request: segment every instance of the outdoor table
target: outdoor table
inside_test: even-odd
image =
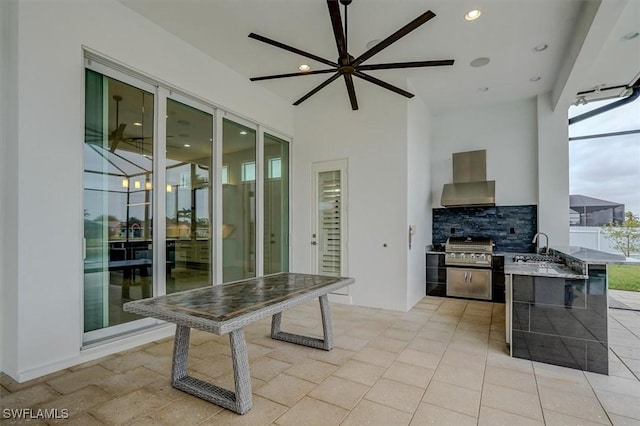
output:
[[[243,327],[272,315],[271,338],[324,350],[331,350],[333,342],[328,300],[328,293],[354,283],[354,278],[336,277],[294,273],[281,273],[265,276],[129,302],[123,305],[124,311],[168,321],[177,324],[175,334],[172,369],[172,386],[183,391],[238,413],[245,414],[252,406],[252,391],[247,349]],[[219,335],[229,333],[235,388],[234,392],[188,375],[187,363],[191,327]],[[281,331],[282,311],[319,297],[324,339],[305,336]]]

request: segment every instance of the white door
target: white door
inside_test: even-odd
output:
[[[322,275],[337,276],[348,276],[347,258],[347,159],[327,162],[314,163],[312,169],[313,174],[312,185],[312,219],[311,252],[313,273]],[[348,287],[336,291],[340,294],[348,294]]]

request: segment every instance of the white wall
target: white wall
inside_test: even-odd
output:
[[[487,149],[487,179],[496,181],[496,205],[538,204],[538,229],[550,235],[550,245],[563,246],[569,245],[569,185],[567,109],[558,108],[555,112],[551,108],[550,94],[544,94],[535,99],[528,99],[480,109],[462,111],[435,117],[433,121],[432,180],[432,208],[440,208],[440,198],[443,184],[452,181],[452,153],[478,149]]]
[[[18,380],[25,380],[80,361],[82,302],[82,203],[83,71],[83,45],[136,69],[290,135],[293,129],[293,109],[287,103],[257,86],[146,20],[116,1],[84,2],[61,0],[53,2],[20,1],[16,89],[19,101],[17,111],[9,111],[17,117],[17,135],[7,147],[11,188],[6,190],[11,206],[4,219],[12,225],[5,236],[12,250],[5,254],[6,305],[14,309],[6,315],[17,314],[6,337],[12,345],[5,352],[3,370]]]
[[[0,371],[2,371],[3,363],[4,333],[4,317],[7,308],[4,303],[5,299],[4,254],[4,246],[5,242],[4,231],[6,224],[4,219],[5,215],[5,184],[7,176],[5,176],[6,163],[6,155],[5,148],[7,136],[7,109],[4,105],[0,110]],[[10,36],[9,25],[9,10],[8,3],[0,2],[0,99],[6,100],[8,97],[8,90],[9,86],[8,81],[9,62],[5,58],[9,58],[9,40]]]
[[[16,172],[17,148],[16,144],[9,141],[16,141],[17,127],[17,44],[17,3],[13,1],[1,1],[0,6],[0,97],[2,104],[0,111],[0,371],[4,370],[7,363],[16,364],[17,360],[16,354],[10,351],[11,347],[15,346],[17,339],[17,331],[10,326],[17,322],[17,307],[9,301],[15,300],[17,289],[13,286],[9,288],[8,283],[16,281],[15,268],[8,268],[15,263],[15,253],[10,243],[16,234],[13,224],[17,217],[17,185],[9,185],[8,182],[15,182]]]
[[[538,229],[549,236],[549,246],[569,246],[569,163],[568,140],[568,106],[558,107],[555,112],[551,108],[551,97],[549,93],[538,97],[537,102],[538,142]]]
[[[348,158],[348,238],[349,276],[355,277],[355,284],[349,289],[355,304],[399,310],[406,310],[407,196],[406,186],[407,138],[407,103],[404,98],[380,88],[366,86],[355,81],[360,109],[356,112],[351,110],[343,81],[336,81],[297,107],[295,115],[295,137],[293,149],[293,188],[292,271],[309,273],[311,266],[310,252],[311,230],[311,167],[313,162]]]
[[[537,166],[537,136],[536,103],[535,99],[525,99],[509,103],[435,116],[432,120],[433,137],[432,141],[431,204],[432,208],[442,208],[440,202],[443,185],[452,182],[452,153],[459,152],[487,149],[487,180],[496,180],[496,205],[520,205],[537,204],[538,195]]]
[[[408,226],[413,224],[415,232],[412,238],[411,248],[408,252],[407,271],[407,311],[425,296],[426,273],[424,248],[427,244],[431,244],[432,234],[431,183],[431,160],[430,156],[431,144],[431,114],[420,98],[414,98],[408,104],[407,127],[407,195],[408,202],[407,215]]]

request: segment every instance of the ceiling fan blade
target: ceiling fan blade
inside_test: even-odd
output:
[[[336,63],[312,54],[290,46],[284,44],[260,35],[254,33],[250,33],[248,37],[285,50],[317,61],[331,66],[338,67]]]
[[[436,60],[432,61],[415,61],[411,62],[389,63],[381,64],[361,65],[357,68],[362,71],[389,69],[409,68],[420,67],[449,66],[454,64],[454,60]]]
[[[343,27],[341,17],[338,0],[327,0],[327,5],[328,7],[334,35],[341,65],[347,65],[349,62]]]
[[[251,81],[259,81],[264,80],[284,78],[291,77],[308,75],[329,73],[336,71],[335,67],[334,69],[329,69],[309,71],[293,73],[274,75],[255,77],[250,78]]]
[[[352,110],[358,110],[358,104],[356,96],[354,84],[353,85],[353,80],[351,74],[343,74],[344,76],[345,81],[351,104],[352,108]]]
[[[118,126],[110,135],[109,139],[112,140],[122,139],[123,137],[124,130],[126,127],[126,123],[122,123],[118,125]]]
[[[117,139],[113,141],[111,145],[110,152],[113,153],[115,152],[119,144],[122,140],[123,139]]]
[[[353,74],[359,77],[372,83],[392,91],[408,98],[414,97],[414,94],[411,93],[390,84],[381,80],[371,76],[363,73],[359,71],[355,71]]]
[[[357,66],[379,52],[408,34],[431,19],[436,16],[431,10],[429,10],[412,21],[391,35],[362,54],[352,62],[352,66]]]
[[[335,80],[340,76],[340,73],[336,72],[335,74],[325,81],[309,92],[301,98],[292,104],[294,105],[298,105],[300,104],[310,97],[329,84]]]
[[[112,139],[112,143],[110,149],[110,153],[114,153],[117,148],[119,143],[123,140],[124,128],[125,130],[126,125],[125,123],[121,123],[116,130],[112,133],[112,137],[109,139]]]

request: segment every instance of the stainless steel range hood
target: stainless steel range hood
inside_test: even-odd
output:
[[[463,152],[453,154],[453,183],[444,184],[441,200],[441,206],[448,207],[495,206],[495,181],[486,181],[486,150],[479,150],[475,151]]]

